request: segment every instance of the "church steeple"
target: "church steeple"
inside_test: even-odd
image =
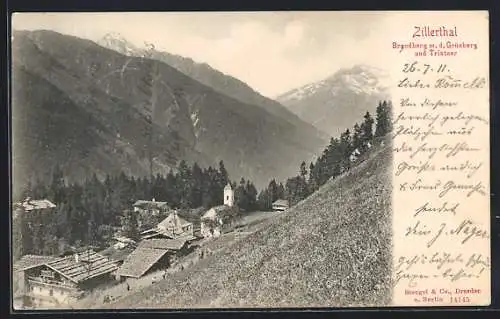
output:
[[[231,207],[234,205],[234,192],[230,183],[229,181],[228,183],[224,189],[224,205]]]

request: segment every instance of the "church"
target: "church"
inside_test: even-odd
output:
[[[216,206],[211,208],[201,216],[201,235],[206,238],[219,237],[223,233],[230,230],[235,223],[235,220],[238,215],[238,209],[235,205],[234,190],[229,182],[224,189],[224,205]]]

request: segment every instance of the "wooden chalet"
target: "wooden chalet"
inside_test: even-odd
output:
[[[87,251],[60,258],[50,257],[46,259],[40,258],[25,257],[25,262],[17,265],[16,271],[23,271],[24,300],[24,304],[28,306],[43,307],[64,307],[69,305],[76,301],[95,288],[104,284],[108,283],[111,278],[110,274],[115,271],[118,267],[117,263],[102,255],[94,252],[92,249]],[[26,259],[32,259],[28,263]]]
[[[124,261],[121,267],[116,272],[116,276],[118,280],[125,278],[139,278],[150,272],[161,269],[165,269],[171,266],[174,261],[181,256],[185,255],[192,251],[193,247],[189,243],[197,238],[193,236],[186,236],[182,238],[172,239],[150,239],[141,241],[138,246]]]
[[[56,207],[56,205],[50,201],[46,199],[37,200],[33,200],[29,197],[24,200],[25,201],[14,203],[12,206],[12,215],[14,219],[22,215],[24,219],[28,221],[33,218],[36,218],[40,216],[38,213],[52,213]]]
[[[55,260],[59,259],[59,257],[52,256],[34,255],[24,255],[18,260],[13,264],[13,292],[14,298],[18,298],[22,299],[24,297],[26,288],[25,285],[25,281],[24,270],[34,267],[37,267]]]
[[[142,239],[162,238],[173,239],[188,236],[193,236],[194,232],[194,227],[193,223],[187,221],[178,215],[178,213],[174,211],[162,221],[154,228],[144,231],[140,234]]]
[[[279,199],[272,203],[272,207],[273,211],[284,211],[289,208],[289,204],[287,200],[283,199]]]
[[[150,215],[156,216],[167,212],[171,209],[170,208],[167,203],[168,202],[156,201],[154,198],[150,201],[144,200],[140,200],[136,201],[133,205],[134,212],[145,213],[152,214]]]

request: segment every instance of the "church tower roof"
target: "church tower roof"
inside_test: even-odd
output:
[[[225,187],[224,189],[227,190],[229,189],[230,191],[232,188],[232,187],[230,183],[228,181],[228,183]]]

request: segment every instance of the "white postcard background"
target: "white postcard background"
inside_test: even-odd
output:
[[[367,61],[382,61],[389,73],[395,133],[401,132],[394,138],[393,179],[393,273],[394,277],[393,306],[459,306],[488,305],[490,301],[490,270],[489,149],[489,54],[488,13],[484,11],[468,12],[357,12],[352,15],[384,15],[384,21],[372,34],[372,40],[359,45],[359,50],[352,50],[349,55],[366,57]],[[441,28],[456,31],[455,36],[422,36],[429,31]],[[335,13],[320,12],[317,19],[336,19]],[[436,55],[437,51],[453,53],[455,55]],[[57,19],[48,16],[47,21],[56,23]],[[441,78],[441,86],[451,86],[437,88],[436,84]],[[345,42],[356,42],[346,36]],[[459,47],[448,48],[448,42]],[[61,22],[64,30],[72,30]],[[428,88],[418,87],[429,84]],[[431,45],[435,46],[431,55]],[[339,33],[343,30],[332,30]]]

